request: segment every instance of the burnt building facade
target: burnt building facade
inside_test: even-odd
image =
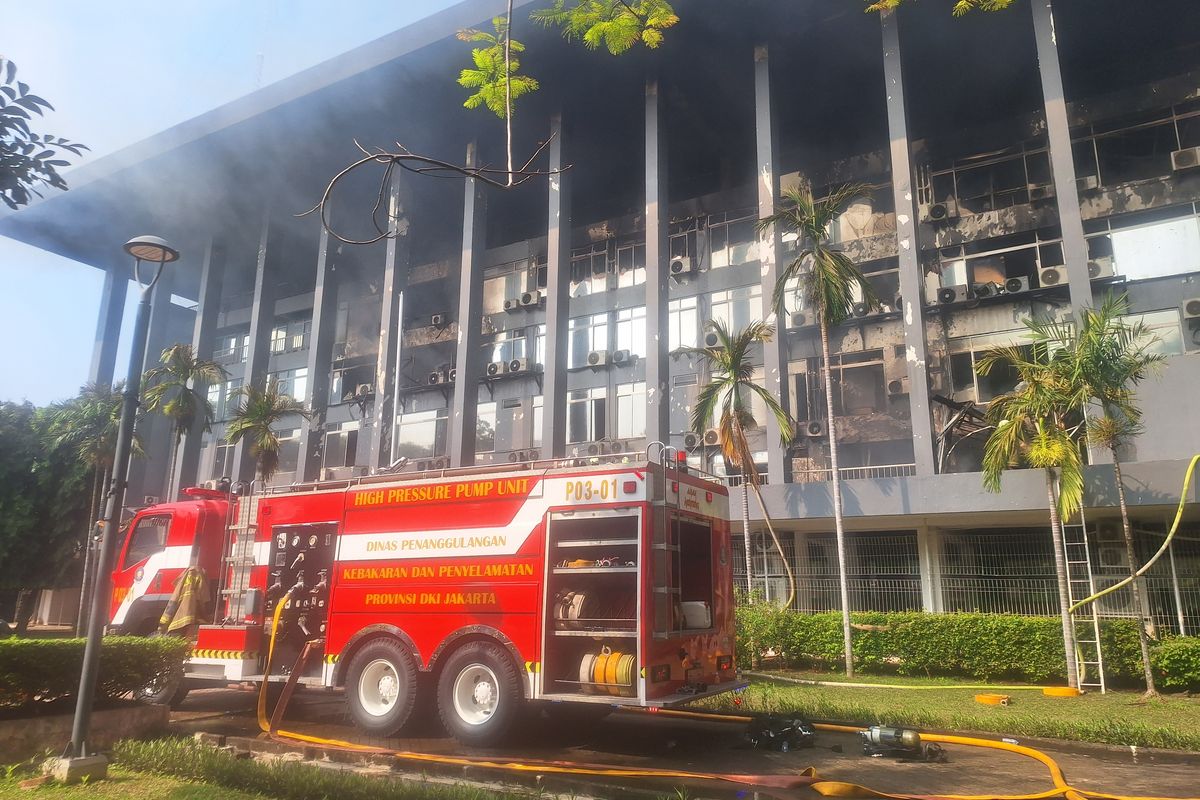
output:
[[[526,21],[534,2],[517,3],[516,36],[528,45],[521,64],[542,86],[516,106],[513,145],[518,163],[548,141],[534,166],[556,172],[503,191],[470,179],[362,170],[341,184],[328,203],[330,228],[348,240],[390,234],[371,245],[345,244],[310,213],[330,177],[369,147],[405,148],[458,164],[504,164],[503,123],[485,112],[464,110],[455,77],[470,55],[454,31],[481,25],[504,4],[472,0],[76,171],[72,191],[0,219],[0,232],[95,265],[107,274],[90,379],[111,382],[128,269],[119,254],[121,238],[149,231],[171,238],[185,254],[159,288],[149,353],[184,340],[228,369],[229,381],[207,388],[217,422],[184,438],[171,471],[168,425],[147,417],[148,458],[134,466],[134,496],[168,496],[182,484],[224,476],[251,481],[251,454],[223,440],[239,386],[275,383],[313,413],[285,423],[278,484],[549,458],[617,458],[661,441],[686,452],[695,465],[722,475],[724,463],[691,427],[690,410],[709,376],[685,348],[703,346],[709,319],[735,326],[772,318],[778,333],[757,355],[757,379],[785,403],[801,430],[786,446],[761,408],[753,438],[767,505],[800,578],[799,608],[837,607],[828,453],[830,428],[838,435],[854,607],[1053,613],[1057,607],[1043,474],[1014,469],[998,495],[984,492],[978,470],[987,429],[981,410],[1016,379],[1001,372],[979,377],[973,366],[989,347],[1023,341],[1023,318],[1065,319],[1111,292],[1128,293],[1131,315],[1153,328],[1165,365],[1140,391],[1147,427],[1126,452],[1127,485],[1143,557],[1158,549],[1178,499],[1184,466],[1200,445],[1193,402],[1200,393],[1200,14],[1192,0],[1042,0],[954,20],[946,3],[918,2],[881,17],[852,2],[684,2],[662,48],[609,57]],[[804,181],[817,193],[853,180],[871,188],[834,223],[834,235],[883,299],[832,332],[835,420],[826,418],[816,320],[792,295],[776,317],[770,303],[781,266],[797,255],[796,240],[755,226],[777,207],[780,189]],[[1149,612],[1164,628],[1200,630],[1200,531],[1194,515],[1150,576]],[[1091,452],[1084,528],[1095,583],[1125,573],[1110,465]],[[755,588],[777,597],[784,577],[781,559],[752,534]],[[1132,614],[1131,600],[1116,593],[1102,612]]]

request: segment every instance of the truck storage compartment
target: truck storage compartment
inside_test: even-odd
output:
[[[569,696],[573,699],[636,698],[640,655],[640,582],[641,518],[636,509],[552,514],[548,528],[544,657],[542,666],[544,695]]]

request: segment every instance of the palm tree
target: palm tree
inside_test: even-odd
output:
[[[278,470],[280,440],[273,426],[294,413],[310,421],[311,416],[304,406],[289,395],[279,392],[277,382],[272,378],[265,389],[249,386],[240,387],[236,392],[241,398],[227,429],[226,439],[231,445],[243,440],[247,442],[251,453],[256,459],[258,476],[265,484]]]
[[[740,471],[743,479],[742,507],[747,581],[747,589],[751,588],[752,570],[748,494],[753,491],[761,508],[768,530],[783,561],[789,582],[789,595],[784,606],[789,608],[795,597],[795,582],[790,561],[784,553],[761,496],[760,479],[745,432],[759,427],[751,409],[751,398],[757,396],[780,426],[782,443],[786,446],[794,434],[795,425],[777,399],[753,379],[752,347],[770,340],[774,333],[773,325],[757,321],[732,334],[721,321],[709,321],[706,326],[716,335],[717,344],[711,347],[690,348],[685,351],[702,359],[709,367],[710,379],[700,392],[692,416],[692,429],[701,436],[715,420],[722,455],[730,466]]]
[[[1071,688],[1079,685],[1074,629],[1070,613],[1065,551],[1062,534],[1062,521],[1069,519],[1081,508],[1083,497],[1083,466],[1077,438],[1082,425],[1075,385],[1052,347],[1042,340],[1028,346],[1009,345],[991,349],[977,363],[977,372],[984,376],[1000,364],[1014,371],[1019,381],[1014,389],[993,399],[987,409],[988,420],[995,426],[986,443],[983,462],[984,486],[991,492],[1001,491],[1001,477],[1006,468],[1023,464],[1044,470],[1051,527],[1068,681]],[[1025,324],[1033,331],[1060,329],[1070,323],[1038,323],[1026,320]]]
[[[1034,326],[1033,339],[1047,344],[1062,362],[1062,368],[1075,384],[1077,408],[1094,402],[1101,413],[1088,416],[1087,437],[1093,445],[1107,448],[1111,454],[1121,516],[1134,605],[1141,613],[1144,585],[1136,575],[1138,565],[1123,483],[1119,447],[1141,431],[1141,411],[1137,404],[1134,390],[1165,357],[1150,350],[1158,340],[1142,322],[1128,323],[1122,318],[1128,311],[1128,298],[1109,294],[1099,308],[1082,310],[1077,336],[1071,326]],[[1138,628],[1147,696],[1157,695],[1151,666],[1149,636],[1145,619],[1140,621]]]
[[[195,387],[224,382],[228,377],[226,370],[212,361],[198,358],[191,344],[175,344],[163,350],[160,357],[161,366],[147,371],[143,378],[148,387],[144,394],[147,410],[160,412],[171,421],[174,433],[169,457],[166,486],[169,493],[173,485],[176,455],[180,441],[191,432],[198,418],[202,421],[204,432],[210,431],[214,410],[206,395]]]
[[[123,383],[112,387],[99,384],[85,384],[75,398],[51,405],[47,413],[47,435],[53,447],[67,449],[92,470],[93,482],[87,529],[83,537],[84,560],[79,611],[76,634],[82,635],[79,625],[84,619],[91,586],[92,549],[91,544],[93,525],[102,513],[104,487],[110,479],[121,412]],[[140,438],[135,431],[131,452],[136,458],[144,454]]]
[[[777,315],[782,309],[787,287],[794,282],[798,299],[815,311],[820,331],[829,443],[829,455],[837,549],[846,674],[852,677],[854,673],[846,558],[846,551],[833,397],[829,331],[850,317],[856,303],[863,303],[870,309],[878,308],[879,302],[873,288],[853,262],[830,241],[830,226],[853,200],[870,194],[867,186],[860,184],[849,184],[832,190],[825,198],[815,200],[807,184],[783,192],[783,208],[758,222],[760,233],[776,227],[798,234],[798,250],[795,258],[782,269],[775,287],[773,302]]]

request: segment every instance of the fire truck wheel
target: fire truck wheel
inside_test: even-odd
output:
[[[391,736],[401,729],[410,717],[416,698],[417,669],[410,654],[396,640],[384,638],[368,642],[354,656],[347,674],[345,686],[348,708],[356,724],[366,732],[382,736]]]
[[[440,716],[449,733],[465,744],[482,745],[491,744],[503,737],[522,710],[523,697],[518,672],[509,655],[499,644],[487,641],[467,642],[447,658],[438,679],[438,707]]]

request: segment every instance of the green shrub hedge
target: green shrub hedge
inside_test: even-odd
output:
[[[73,696],[77,689],[82,665],[85,639],[50,640],[18,639],[0,639],[0,708],[33,706]],[[106,698],[116,698],[145,685],[157,677],[179,669],[190,652],[190,642],[174,637],[145,637],[115,636],[103,638],[96,694]]]
[[[1160,686],[1167,689],[1200,690],[1200,637],[1178,637],[1167,639],[1156,645],[1152,651],[1151,660]]]
[[[864,672],[920,676],[951,676],[989,681],[1002,680],[1037,682],[1065,680],[1066,666],[1059,618],[973,613],[865,612],[852,614],[855,666]],[[790,666],[838,668],[843,660],[841,617],[837,612],[806,614],[782,610],[768,602],[737,607],[737,650],[739,664],[746,668],[769,652]],[[1142,673],[1136,623],[1132,620],[1107,620],[1101,622],[1101,639],[1107,679],[1116,685],[1140,683]],[[1166,687],[1179,688],[1200,685],[1200,639],[1169,639],[1157,644],[1155,661]]]

